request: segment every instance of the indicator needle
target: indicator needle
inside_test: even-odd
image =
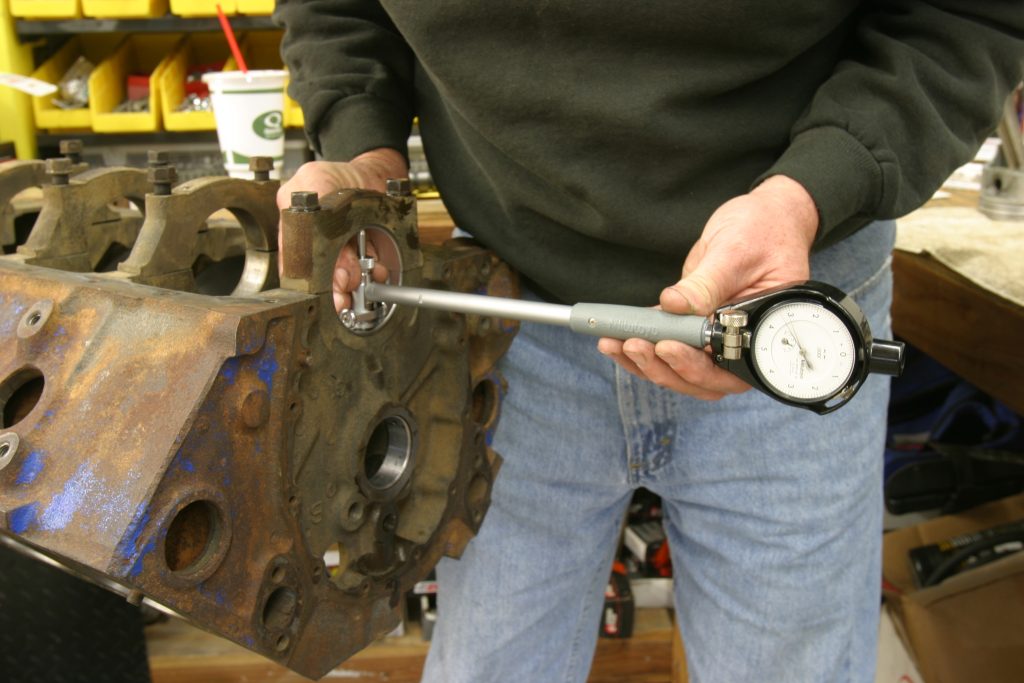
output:
[[[791,322],[786,325],[793,340],[793,343],[796,347],[803,361],[809,370],[814,370],[813,366],[811,363],[803,346],[800,342],[793,327],[793,323]],[[783,344],[789,344],[788,338],[783,338]]]

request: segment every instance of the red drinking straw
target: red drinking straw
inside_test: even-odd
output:
[[[244,59],[240,50],[233,30],[228,20],[219,3],[217,3],[216,8],[219,21],[232,53],[241,71],[246,75],[248,70]]]

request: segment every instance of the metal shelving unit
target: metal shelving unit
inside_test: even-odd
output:
[[[170,33],[215,32],[221,30],[217,18],[185,18],[172,15],[166,15],[162,17],[139,19],[87,19],[30,20],[18,19],[14,21],[14,33],[23,41],[46,37],[91,33],[110,33],[114,32],[135,33]],[[229,18],[234,31],[268,30],[277,28],[269,16],[246,16],[236,15]]]

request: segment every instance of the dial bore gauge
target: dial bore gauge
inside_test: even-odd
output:
[[[871,372],[898,377],[904,364],[904,343],[873,338],[867,318],[851,297],[831,285],[810,280],[778,287],[719,308],[712,316],[678,315],[654,309],[619,305],[582,303],[571,306],[376,283],[368,277],[375,263],[360,245],[360,265],[364,275],[353,297],[353,308],[342,312],[342,321],[356,331],[370,332],[390,311],[391,305],[410,306],[562,326],[582,334],[620,339],[639,338],[650,341],[675,340],[697,348],[710,347],[713,362],[780,402],[824,414],[835,410],[851,400]]]

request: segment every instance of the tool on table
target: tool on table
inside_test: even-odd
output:
[[[358,239],[361,282],[352,295],[353,307],[342,312],[342,322],[356,331],[371,332],[396,304],[562,326],[583,334],[621,339],[640,338],[650,341],[675,340],[700,349],[710,346],[714,362],[778,401],[825,415],[850,401],[870,373],[898,376],[903,370],[904,343],[873,339],[866,316],[850,297],[831,285],[813,281],[793,283],[721,307],[709,318],[696,315],[677,315],[654,309],[619,305],[582,303],[571,306],[375,283],[370,276],[377,261],[367,254],[365,232]]]

